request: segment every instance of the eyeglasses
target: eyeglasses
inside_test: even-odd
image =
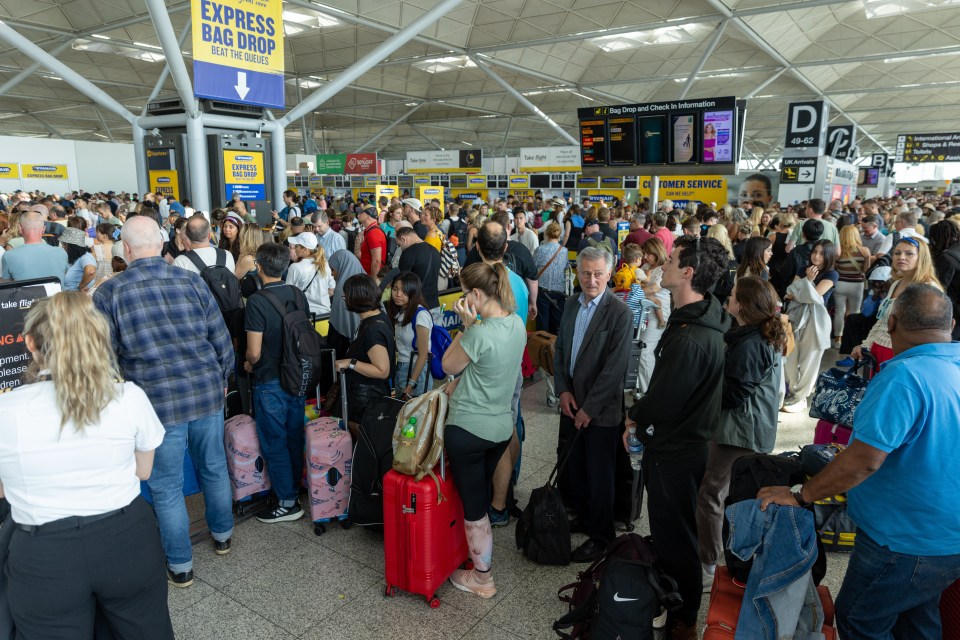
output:
[[[578,272],[579,279],[584,280],[588,280],[593,279],[598,280],[602,280],[606,279],[607,273],[606,271],[598,271],[596,272]]]

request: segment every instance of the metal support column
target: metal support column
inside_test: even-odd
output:
[[[124,107],[116,100],[97,87],[92,83],[56,58],[30,41],[0,19],[0,38],[15,47],[43,67],[56,74],[75,89],[83,94],[97,104],[120,116],[132,124],[135,119],[134,114]]]
[[[679,94],[679,99],[684,99],[693,85],[698,75],[705,65],[708,59],[712,54],[718,45],[728,21],[724,20],[718,24],[710,38],[701,57],[688,78]]]
[[[401,117],[394,121],[360,147],[356,149],[355,153],[359,153],[381,137],[402,123],[420,108],[425,103],[419,103]]]
[[[137,180],[137,190],[141,195],[149,190],[149,184],[148,171],[146,161],[144,137],[146,133],[138,124],[132,124],[132,136],[135,158],[135,164]]]
[[[146,115],[149,103],[157,97],[161,91],[170,73],[170,65],[168,61],[164,66],[158,78],[150,95],[147,99],[142,110],[141,115]],[[188,20],[178,39],[178,49],[182,49],[183,44],[191,28],[191,22]]]
[[[211,209],[211,201],[208,157],[204,129],[204,114],[198,114],[194,117],[190,117],[186,119],[188,167],[191,203],[194,209],[210,213]]]
[[[749,99],[755,96],[786,72],[787,68],[782,68],[769,78],[760,84],[743,97],[745,99]]]
[[[104,133],[108,138],[110,142],[116,142],[111,132],[98,108],[95,106],[93,106],[93,110],[99,122]]]
[[[650,208],[651,213],[655,213],[658,209],[659,189],[659,176],[655,175],[651,177]]]
[[[503,156],[508,142],[512,126],[513,118],[509,118],[500,151],[500,155]]]
[[[433,146],[438,150],[443,150],[443,147],[434,140],[425,134],[415,125],[411,124],[410,126],[412,130]]]
[[[285,129],[278,120],[273,119],[272,114],[268,114],[267,127],[270,131],[272,188],[273,194],[273,209],[279,209],[283,201],[282,194],[287,189],[286,166],[286,150]]]
[[[549,126],[559,133],[569,144],[579,145],[579,141],[574,138],[541,110],[501,77],[494,72],[476,55],[471,55],[470,58],[476,66],[486,73],[489,77],[499,84],[519,102],[545,122]]]
[[[5,94],[43,66],[37,61],[32,63],[2,85],[0,85],[0,96]],[[74,42],[72,39],[62,43],[50,51],[50,56],[57,56]]]
[[[279,121],[283,127],[300,118],[305,116],[338,93],[377,64],[415,37],[424,29],[437,21],[444,15],[462,2],[462,0],[443,0],[437,6],[426,12],[406,27],[389,38],[329,83],[316,91],[291,110]],[[163,0],[149,0],[153,2],[163,2]]]
[[[192,118],[198,115],[197,102],[194,96],[192,83],[188,74],[181,50],[177,40],[174,35],[172,23],[164,0],[146,0],[147,6],[172,76],[183,105],[188,117]]]

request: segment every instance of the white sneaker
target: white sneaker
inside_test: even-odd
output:
[[[804,413],[808,411],[808,406],[806,400],[800,400],[792,404],[785,405],[782,410],[783,412],[790,413]]]

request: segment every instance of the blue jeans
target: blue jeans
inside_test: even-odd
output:
[[[254,412],[261,451],[266,461],[273,489],[281,506],[290,508],[296,503],[303,474],[305,435],[304,398],[290,394],[281,388],[278,378],[258,383],[254,389]]]
[[[430,362],[428,358],[419,377],[416,381],[416,386],[411,393],[411,397],[417,397],[432,389],[433,385],[433,379],[430,373]],[[415,360],[413,363],[405,362],[398,362],[396,369],[396,388],[398,396],[403,392],[409,380],[409,375],[415,365]]]
[[[960,554],[947,556],[915,556],[896,553],[874,541],[862,529],[858,529],[856,541],[844,580],[836,601],[836,614],[838,631],[845,640],[939,640],[941,636],[939,605],[941,593],[960,577]]]
[[[181,573],[192,569],[192,551],[189,530],[189,520],[182,492],[183,483],[184,452],[187,447],[195,465],[204,497],[206,522],[213,538],[222,541],[229,539],[233,532],[232,492],[227,470],[223,436],[224,432],[224,418],[221,411],[188,422],[166,425],[163,442],[156,451],[153,468],[148,483],[152,496],[168,565],[173,572]]]

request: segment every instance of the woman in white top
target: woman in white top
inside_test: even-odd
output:
[[[323,248],[319,245],[316,235],[311,232],[303,232],[286,240],[298,261],[290,263],[285,282],[302,290],[307,298],[311,313],[319,315],[330,313],[331,300],[336,284],[330,268],[327,263]]]
[[[404,400],[421,395],[431,388],[430,369],[431,334],[433,326],[433,320],[430,311],[426,308],[420,279],[416,274],[407,271],[398,273],[392,282],[390,299],[387,303],[387,313],[394,321],[397,361],[395,386],[399,397]]]
[[[106,318],[94,310],[90,297],[78,292],[66,292],[35,302],[26,319],[23,338],[33,358],[26,384],[0,396],[4,427],[0,431],[0,491],[11,504],[13,529],[6,566],[9,605],[18,637],[82,639],[94,636],[94,621],[105,622],[118,638],[173,639],[167,604],[165,557],[154,512],[140,495],[140,481],[149,478],[156,449],[163,440],[164,430],[144,392],[136,384],[119,382]],[[70,330],[73,325],[87,328],[82,333]]]

